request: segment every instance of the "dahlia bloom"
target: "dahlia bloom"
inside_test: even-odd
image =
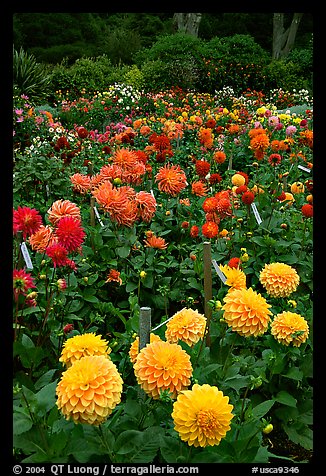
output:
[[[230,286],[230,290],[237,289],[241,289],[246,288],[246,276],[244,272],[238,268],[236,267],[231,267],[228,265],[220,265],[220,268],[226,278],[225,284],[229,286]]]
[[[159,190],[172,196],[176,196],[187,186],[187,182],[186,175],[179,165],[168,165],[161,167],[155,177],[155,181],[159,184],[158,185]]]
[[[70,175],[70,180],[73,187],[73,191],[84,195],[85,194],[89,192],[91,188],[91,180],[90,176],[78,173],[76,173],[71,176]]]
[[[45,253],[47,256],[51,258],[53,262],[53,266],[56,268],[57,267],[66,266],[67,264],[68,257],[68,253],[67,249],[61,244],[56,242],[46,248]]]
[[[205,183],[201,180],[197,181],[196,181],[191,184],[192,194],[193,194],[199,197],[203,197],[206,196],[209,190]]]
[[[21,231],[24,240],[29,236],[36,232],[42,224],[42,218],[39,211],[35,209],[26,206],[22,207],[18,206],[17,210],[13,210],[13,230],[15,234]]]
[[[215,222],[211,221],[207,221],[202,227],[202,234],[207,238],[213,238],[217,236],[218,234],[219,229],[217,224]]]
[[[226,159],[226,155],[225,152],[218,150],[216,152],[215,150],[213,157],[215,161],[215,162],[220,164],[224,163]]]
[[[110,269],[109,274],[108,272],[107,278],[105,282],[107,283],[111,282],[115,282],[119,284],[120,285],[122,284],[122,280],[120,276],[120,272],[114,269]]]
[[[168,243],[166,243],[165,239],[160,237],[157,237],[153,235],[149,236],[148,236],[146,240],[144,240],[145,247],[160,249],[164,249],[167,247]]]
[[[137,357],[139,353],[139,337],[137,336],[131,345],[128,353],[131,361],[133,365],[136,361]],[[151,333],[150,334],[150,343],[161,340],[161,339],[157,334]]]
[[[312,218],[313,216],[313,205],[308,203],[306,204],[305,204],[301,207],[301,211],[304,217],[308,218]]]
[[[230,429],[230,421],[235,416],[231,413],[233,409],[233,405],[229,404],[229,397],[224,395],[217,387],[206,384],[200,385],[194,384],[191,390],[186,390],[180,393],[173,405],[172,417],[174,422],[174,428],[178,433],[182,441],[187,442],[189,446],[202,447],[218,445],[222,439]]]
[[[166,327],[165,336],[167,341],[173,343],[178,343],[179,340],[183,341],[191,347],[204,337],[206,325],[206,317],[196,310],[184,308],[183,309],[174,314],[172,318],[167,322]]]
[[[33,250],[41,253],[45,252],[47,247],[57,243],[58,239],[54,234],[54,230],[51,226],[47,225],[41,225],[39,229],[29,237],[28,242],[32,249]]]
[[[120,225],[124,225],[130,227],[134,224],[138,217],[138,213],[137,204],[134,198],[136,194],[135,190],[131,187],[127,186],[117,188],[113,187],[110,181],[104,181],[99,187],[92,191],[92,194],[96,200],[110,216],[112,220],[116,222]]]
[[[201,144],[208,149],[212,148],[213,147],[214,135],[212,132],[213,131],[209,128],[203,128],[203,127],[199,130],[198,135],[200,144]]]
[[[28,289],[35,288],[34,279],[31,275],[31,274],[26,272],[22,269],[19,270],[15,269],[13,271],[13,288],[15,300],[17,300],[19,295],[23,295],[26,296]]]
[[[308,324],[304,317],[296,313],[285,311],[276,315],[271,324],[271,333],[275,338],[279,342],[287,346],[292,343],[294,347],[298,347],[307,340],[309,333],[309,329]]]
[[[202,209],[203,209],[205,213],[213,212],[217,210],[219,203],[218,199],[217,198],[213,196],[214,197],[207,197],[204,201],[202,205]]]
[[[157,205],[155,197],[150,193],[145,191],[140,191],[135,195],[135,200],[137,204],[138,209],[138,213],[141,220],[147,223],[150,222],[154,215],[155,214]]]
[[[184,351],[180,345],[159,340],[148,344],[140,350],[134,365],[134,371],[138,384],[142,387],[144,391],[154,399],[159,399],[161,391],[167,390],[171,392],[172,398],[176,398],[177,394],[181,391],[187,389],[191,382],[192,371],[192,367],[189,355]]]
[[[204,160],[197,160],[195,164],[196,173],[200,176],[198,177],[206,177],[210,169],[210,163]]]
[[[243,288],[239,289],[235,289],[228,293],[223,299],[225,303],[222,308],[224,311],[224,319],[231,328],[240,335],[247,337],[251,335],[255,337],[264,334],[267,329],[271,313],[269,309],[271,307],[261,295],[257,293],[251,288],[250,289]]]
[[[189,233],[192,238],[194,238],[198,237],[199,233],[199,227],[196,225],[192,225],[190,229],[190,233]]]
[[[81,217],[80,210],[78,206],[69,200],[62,200],[62,199],[54,202],[51,206],[47,212],[48,214],[48,218],[51,224],[54,225],[64,216],[71,216],[79,219],[80,221]]]
[[[242,194],[241,199],[244,204],[249,205],[254,202],[255,196],[253,192],[251,191],[247,191]]]
[[[233,175],[231,179],[233,185],[234,185],[238,187],[244,185],[246,181],[244,176],[238,173],[237,173]]]
[[[86,234],[81,226],[81,223],[79,219],[72,216],[64,216],[56,223],[57,227],[55,231],[59,243],[63,245],[69,253],[75,251],[80,247],[84,240]]]
[[[66,340],[63,347],[59,360],[65,364],[67,368],[71,366],[76,361],[80,359],[85,356],[102,355],[108,358],[111,351],[106,340],[102,339],[100,335],[95,335],[95,333],[87,333],[80,335],[76,335]]]
[[[295,292],[299,284],[300,279],[298,274],[295,269],[288,265],[284,263],[275,262],[277,263],[265,264],[263,269],[260,273],[259,279],[261,283],[264,287],[269,295],[276,298],[281,297],[286,297],[290,296],[294,292]]]
[[[112,411],[121,400],[123,382],[115,364],[109,359],[103,355],[88,355],[78,360],[64,372],[56,388],[57,401],[56,402],[58,408],[67,420],[71,419],[76,423],[83,423],[97,426],[104,422],[112,412]]]

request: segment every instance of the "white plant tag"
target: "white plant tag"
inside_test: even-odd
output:
[[[262,220],[260,216],[255,203],[253,201],[251,204],[251,207],[255,216],[258,226],[262,221]]]
[[[219,267],[216,261],[216,259],[215,261],[213,258],[212,263],[215,269],[217,274],[223,283],[223,284],[225,283],[227,278],[226,277]]]
[[[311,169],[303,166],[302,165],[298,165],[298,168],[308,173],[312,172],[311,171]]]
[[[25,242],[22,242],[20,246],[23,257],[27,268],[29,269],[33,269],[33,265]]]
[[[94,207],[94,211],[97,218],[101,226],[103,227],[104,225],[101,219],[98,211],[96,207],[94,205],[93,209]]]

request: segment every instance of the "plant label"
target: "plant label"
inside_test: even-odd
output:
[[[251,203],[251,207],[255,217],[258,225],[262,222],[262,220],[258,211],[255,203],[253,203],[255,202]]]
[[[212,262],[213,265],[217,274],[223,283],[223,284],[225,283],[227,278],[221,270],[216,261],[216,260],[213,259]]]
[[[94,211],[97,218],[101,226],[103,227],[104,225],[101,219],[98,211],[96,207],[94,205],[93,209],[94,207]]]
[[[311,169],[303,166],[302,165],[298,165],[298,168],[308,173],[312,172],[311,171]]]
[[[23,257],[27,268],[29,269],[33,269],[33,267],[31,259],[25,242],[22,242],[20,246]]]

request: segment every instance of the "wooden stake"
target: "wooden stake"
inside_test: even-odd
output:
[[[91,197],[90,200],[90,225],[93,227],[95,227],[95,214],[94,210],[95,202],[95,197]]]
[[[212,299],[212,270],[211,247],[211,242],[203,242],[203,251],[204,273],[204,304],[205,316],[207,320],[206,323],[206,345],[209,346],[210,344],[210,333],[209,335],[210,322],[212,314],[212,309],[208,302]]]
[[[149,343],[150,343],[151,318],[151,308],[149,307],[141,307],[140,309],[139,324],[139,351]]]

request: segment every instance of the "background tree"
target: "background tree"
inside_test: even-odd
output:
[[[200,23],[202,17],[202,13],[174,13],[173,21],[177,28],[177,32],[185,33],[197,37]]]
[[[293,47],[295,43],[296,36],[303,13],[294,13],[291,23],[287,29],[284,25],[285,19],[285,13],[273,13],[273,44],[272,55],[273,59],[278,59],[282,58],[287,57],[289,53]]]

